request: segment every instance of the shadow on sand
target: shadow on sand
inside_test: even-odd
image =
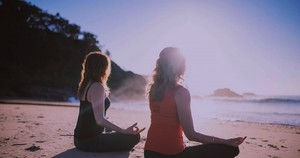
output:
[[[130,152],[113,152],[101,153],[85,152],[75,149],[77,148],[73,148],[65,151],[54,156],[53,158],[88,158],[93,157],[110,158],[128,158],[130,154],[128,153]]]

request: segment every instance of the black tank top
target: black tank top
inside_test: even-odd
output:
[[[74,132],[74,137],[81,140],[90,138],[94,137],[99,134],[100,134],[104,131],[104,127],[101,126],[97,124],[95,119],[93,110],[92,105],[88,100],[87,102],[87,93],[90,87],[88,87],[85,97],[85,101],[81,100],[80,101],[80,106],[78,118],[76,126]],[[109,98],[106,98],[105,101],[105,114],[110,105],[110,101]]]

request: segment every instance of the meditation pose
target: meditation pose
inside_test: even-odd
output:
[[[229,139],[223,139],[211,136],[205,135],[195,131],[192,117],[190,103],[191,99],[189,90],[181,84],[185,69],[185,60],[177,48],[169,47],[162,50],[157,61],[152,77],[152,81],[148,85],[147,91],[151,113],[151,124],[147,136],[144,152],[145,158],[223,158],[233,158],[239,154],[239,150],[238,146],[243,142],[246,137],[241,137]],[[202,144],[194,146],[186,147],[183,141],[183,132],[190,141],[194,141],[202,143]]]
[[[95,152],[129,151],[140,141],[140,132],[144,130],[138,128],[136,123],[129,127],[124,129],[112,123],[106,119],[106,111],[109,107],[111,102],[108,97],[109,92],[109,88],[107,86],[107,80],[110,74],[111,66],[110,59],[106,55],[99,52],[92,52],[87,55],[82,65],[81,82],[80,80],[78,91],[78,97],[80,100],[80,106],[78,118],[75,130],[74,131],[74,143],[77,149],[84,151]],[[109,129],[115,132],[104,132],[104,129]]]

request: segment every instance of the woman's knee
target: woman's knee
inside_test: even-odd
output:
[[[137,144],[140,142],[140,135],[139,134],[137,135],[123,135],[123,139],[120,141],[125,141],[122,143],[126,143],[128,147],[132,148]]]
[[[239,148],[237,147],[233,147],[232,146],[231,153],[233,157],[237,156],[240,152]]]
[[[125,150],[130,150],[136,145],[140,142],[140,135],[126,135],[126,141],[125,139],[123,143],[122,141],[124,149]]]
[[[141,138],[140,134],[136,134],[138,135],[134,135],[133,140],[134,143],[137,144],[140,142],[140,138]]]
[[[224,145],[223,144],[219,145],[220,148],[218,149],[222,151],[221,153],[225,154],[222,156],[224,157],[233,158],[237,156],[240,152],[238,147],[228,146],[230,145]]]

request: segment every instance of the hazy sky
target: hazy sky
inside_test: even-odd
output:
[[[205,95],[211,93],[214,89],[226,87],[240,93],[248,91],[265,95],[300,95],[300,0],[294,0],[190,0],[97,0],[30,0],[31,3],[53,14],[59,12],[61,16],[78,25],[84,30],[96,34],[104,49],[110,50],[112,54],[112,59],[125,69],[147,75],[151,74],[160,51],[166,46],[175,46],[181,49],[187,60],[186,83],[193,94]]]

